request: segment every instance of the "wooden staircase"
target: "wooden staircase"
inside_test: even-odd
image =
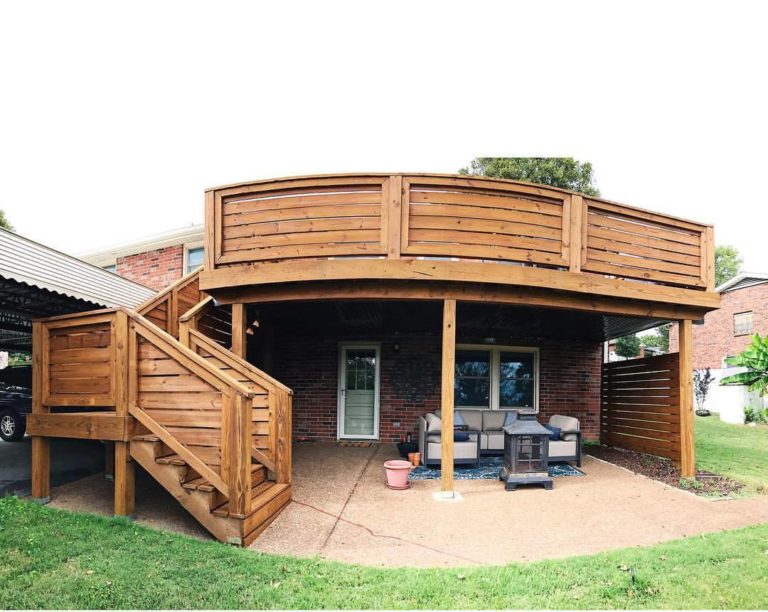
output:
[[[256,463],[251,464],[251,511],[244,517],[232,516],[229,510],[227,498],[209,481],[200,475],[182,458],[165,445],[156,435],[139,435],[132,438],[130,447],[131,457],[140,465],[213,535],[220,541],[248,547],[290,501],[291,489],[290,484],[279,484],[269,479],[268,472],[263,465]]]
[[[199,291],[198,273],[188,275],[133,312],[119,308],[45,320],[36,326],[42,377],[51,389],[73,389],[68,372],[77,371],[76,394],[48,392],[50,406],[42,406],[38,416],[43,422],[54,406],[113,408],[115,417],[126,421],[121,442],[121,459],[138,463],[218,540],[247,547],[291,500],[291,391],[232,351],[232,315]]]

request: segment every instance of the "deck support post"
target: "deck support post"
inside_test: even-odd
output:
[[[247,338],[246,334],[247,326],[247,309],[245,303],[232,303],[232,352],[243,359],[246,359],[246,346]]]
[[[135,467],[129,452],[129,442],[117,441],[114,444],[115,449],[114,462],[114,515],[119,516],[133,516],[135,508]]]
[[[456,300],[444,300],[443,311],[442,346],[441,404],[441,492],[444,497],[452,498],[454,494],[454,393],[455,359],[456,317]]]
[[[31,471],[31,495],[34,501],[41,503],[48,503],[50,500],[50,438],[39,436],[32,436]]]
[[[105,480],[114,481],[115,459],[115,444],[111,441],[104,441],[105,449]]]
[[[680,447],[680,461],[681,477],[686,478],[695,478],[694,423],[693,417],[692,362],[692,321],[686,319],[679,321],[679,351],[678,355],[679,395]]]
[[[32,436],[31,461],[31,495],[34,501],[47,504],[50,500],[50,438],[38,436]],[[46,350],[47,342],[46,332],[39,321],[34,321],[32,325],[32,356],[33,360],[32,375],[32,414],[43,414],[48,412],[48,408],[42,404],[45,392],[44,354]]]

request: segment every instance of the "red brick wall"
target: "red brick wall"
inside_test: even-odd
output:
[[[411,334],[365,339],[381,343],[380,436],[382,441],[397,441],[408,432],[416,432],[418,416],[440,407],[440,356],[441,344],[439,334]],[[273,375],[294,390],[293,417],[293,437],[334,439],[337,434],[337,404],[339,345],[339,337],[282,337],[276,338]],[[586,439],[599,439],[600,376],[602,345],[588,342],[547,343],[537,342],[540,349],[540,419],[543,423],[553,414],[564,414],[579,417]],[[459,338],[461,343],[477,343],[479,339]],[[530,346],[535,344],[521,340],[515,344]],[[399,352],[394,351],[395,341],[400,345]],[[344,340],[357,340],[361,338],[344,338]]]
[[[705,325],[693,325],[693,369],[712,368],[720,368],[724,357],[738,354],[746,348],[755,332],[762,334],[768,333],[768,283],[765,283],[721,294],[721,308],[705,315]],[[754,330],[752,334],[734,336],[734,314],[752,310]],[[679,346],[678,325],[673,325],[670,331],[670,352],[678,351]]]
[[[116,263],[116,273],[119,275],[159,291],[171,284],[183,276],[183,245],[177,245],[119,258]]]

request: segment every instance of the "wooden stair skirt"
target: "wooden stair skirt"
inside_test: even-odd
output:
[[[132,437],[130,445],[131,456],[219,541],[247,547],[277,516],[291,499],[291,486],[287,484],[278,484],[268,479],[267,469],[257,462],[252,465],[251,482],[252,510],[245,518],[230,517],[228,507],[228,501],[212,484],[202,477],[178,455],[173,453],[159,438],[150,435]]]

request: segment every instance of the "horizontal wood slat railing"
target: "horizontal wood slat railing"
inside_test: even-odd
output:
[[[177,338],[178,334],[178,323],[181,315],[200,302],[204,296],[199,287],[199,269],[188,274],[158,293],[158,294],[137,308],[136,312],[145,317],[164,331]]]
[[[696,290],[714,290],[712,227],[548,187],[481,177],[428,175],[385,175],[369,174],[294,178],[263,181],[212,190],[206,195],[206,281],[213,272],[247,264],[275,263],[294,260],[367,258],[394,260],[437,259],[505,263]],[[304,280],[332,280],[327,277]]]
[[[679,461],[681,456],[680,387],[678,353],[602,364],[601,442],[608,445],[660,456]]]
[[[291,480],[291,447],[290,443],[292,402],[292,390],[230,351],[228,347],[208,336],[210,328],[206,323],[210,314],[216,312],[217,307],[212,299],[208,298],[183,315],[180,322],[180,341],[202,357],[210,364],[253,391],[253,416],[251,454],[254,459],[263,464],[274,474],[278,484],[289,484]],[[231,321],[230,329],[220,327],[216,328],[231,339]]]

